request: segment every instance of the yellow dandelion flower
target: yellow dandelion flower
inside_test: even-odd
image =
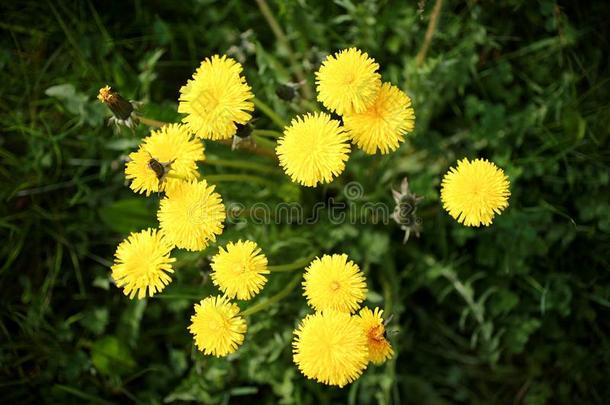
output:
[[[458,162],[457,168],[450,168],[442,180],[441,193],[441,198],[444,208],[453,218],[467,226],[473,226],[477,227],[483,224],[487,226],[491,224],[495,214],[500,214],[502,210],[508,206],[509,188],[510,183],[503,171],[494,164],[484,159],[477,159],[470,161],[465,158]]]
[[[191,324],[188,329],[194,336],[195,343],[198,349],[205,354],[209,354],[219,357],[225,356],[236,351],[243,342],[247,327],[245,320],[239,315],[240,309],[236,304],[230,302],[226,297],[214,296],[204,299],[194,306],[195,314],[191,316]]]
[[[347,136],[337,120],[332,120],[328,114],[322,113],[309,114],[293,119],[290,125],[284,129],[284,134],[278,141],[276,150],[281,166],[292,181],[307,186],[314,187],[319,183],[329,183],[345,169],[345,163],[349,156],[350,148]]]
[[[405,133],[413,131],[415,117],[410,98],[402,91],[389,83],[384,83],[379,90],[373,103],[364,111],[357,113],[346,114],[343,118],[344,125],[348,135],[356,145],[368,154],[374,154],[378,150],[383,154],[396,150],[404,139]]]
[[[226,249],[220,248],[220,252],[212,258],[211,266],[213,271],[211,275],[213,283],[229,298],[236,298],[242,300],[248,300],[258,294],[268,280],[264,275],[269,273],[267,266],[267,259],[255,242],[249,241],[242,242],[241,240],[235,243],[231,242],[227,244]]]
[[[365,307],[360,310],[358,315],[361,326],[367,338],[369,361],[370,361],[378,365],[383,363],[388,359],[392,357],[394,353],[391,345],[385,335],[385,329],[384,322],[382,318],[383,310],[376,308],[372,312],[369,308]]]
[[[367,367],[368,361],[367,339],[357,318],[345,313],[329,310],[306,316],[295,331],[295,337],[293,341],[293,361],[304,375],[321,383],[342,387],[358,378]]]
[[[113,278],[119,288],[123,288],[123,293],[132,299],[137,295],[138,299],[145,298],[148,288],[148,296],[152,297],[155,293],[163,290],[165,286],[171,282],[171,276],[167,273],[173,273],[172,264],[176,259],[169,257],[173,247],[157,229],[150,229],[132,233],[118,245],[115,255],[114,264],[111,268]]]
[[[355,48],[349,48],[326,58],[316,75],[318,99],[328,109],[340,115],[363,111],[372,104],[381,85],[381,76],[377,72],[379,65],[365,53]]]
[[[250,112],[254,110],[254,104],[250,100],[254,97],[245,79],[241,74],[242,66],[232,58],[216,55],[204,60],[193,76],[193,80],[188,80],[187,84],[180,89],[178,112],[188,114],[182,119],[196,135],[202,138],[215,140],[231,138],[236,132],[238,124],[246,124],[251,118]]]
[[[220,195],[214,191],[214,186],[208,186],[206,180],[179,183],[166,193],[166,197],[161,200],[159,210],[157,214],[161,230],[166,236],[169,241],[178,247],[192,251],[199,251],[205,249],[210,241],[215,241],[217,235],[222,233],[226,213]]]
[[[366,296],[367,291],[366,280],[358,266],[352,261],[348,261],[347,254],[335,254],[331,255],[325,255],[314,260],[305,271],[303,284],[305,296],[310,306],[318,311],[328,309],[351,313],[357,311]]]
[[[155,192],[166,191],[174,187],[179,183],[185,180],[196,180],[199,176],[197,162],[205,160],[204,147],[201,141],[192,138],[186,126],[178,124],[170,124],[152,132],[150,136],[144,138],[139,150],[129,155],[130,160],[126,165],[125,172],[127,180],[131,180],[130,188],[136,192],[148,195]]]

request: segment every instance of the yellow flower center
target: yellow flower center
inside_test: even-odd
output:
[[[341,287],[339,282],[335,281],[332,281],[330,285],[331,289],[331,290],[336,291]]]
[[[356,77],[354,73],[353,72],[349,72],[351,73],[346,74],[345,78],[344,78],[346,86],[351,84],[355,81]]]

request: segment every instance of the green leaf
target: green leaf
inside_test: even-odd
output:
[[[109,312],[107,308],[95,308],[86,312],[80,322],[86,329],[97,335],[101,334],[105,329],[108,323],[109,317]]]
[[[103,121],[105,110],[103,105],[96,101],[90,101],[88,95],[76,91],[75,87],[71,84],[62,84],[47,88],[44,93],[47,95],[56,98],[62,102],[65,107],[71,114],[78,115],[81,123],[86,123],[92,126],[99,126]]]
[[[99,372],[105,375],[123,375],[129,372],[136,366],[135,362],[127,345],[122,342],[115,336],[106,336],[94,342],[91,349],[91,361]]]
[[[114,231],[125,234],[147,228],[156,226],[154,211],[147,205],[147,201],[143,198],[129,198],[113,202],[109,205],[100,208],[99,213],[100,217],[105,224]]]

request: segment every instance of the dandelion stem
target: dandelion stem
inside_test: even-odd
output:
[[[418,53],[416,57],[416,65],[420,66],[423,64],[433,36],[437,26],[439,16],[442,8],[443,0],[436,0],[433,8],[425,35],[423,44]]]
[[[272,143],[270,145],[268,140],[252,135],[257,144],[256,145],[248,144],[244,145],[240,145],[236,150],[244,150],[256,155],[277,159],[274,149],[275,145]],[[233,142],[230,138],[227,140],[219,140],[218,142],[224,145],[231,147]]]
[[[280,265],[272,266],[268,266],[268,270],[271,272],[285,272],[303,268],[308,264],[315,258],[315,255],[311,255],[308,257],[299,259],[291,263]]]
[[[279,24],[275,18],[270,8],[265,0],[255,0],[260,10],[280,45],[284,47],[286,51],[293,70],[298,82],[303,82],[305,83],[302,87],[301,86],[304,98],[311,99],[312,93],[300,64],[296,57],[287,37]]]
[[[266,308],[280,301],[292,292],[292,291],[298,284],[302,277],[302,273],[298,272],[285,287],[279,292],[266,300],[257,303],[246,309],[241,313],[243,317],[249,316]]]
[[[282,133],[278,131],[273,130],[261,129],[257,129],[253,130],[253,135],[267,136],[268,137],[274,138],[278,138],[282,136]]]
[[[214,158],[209,158],[204,161],[204,164],[222,167],[229,167],[246,169],[262,173],[272,173],[277,172],[277,168],[257,163],[241,160],[230,160]]]
[[[248,183],[255,182],[272,185],[273,182],[265,178],[259,177],[254,175],[242,174],[212,174],[204,176],[206,181],[215,183],[220,182],[244,182]]]
[[[271,107],[264,102],[257,98],[254,98],[253,101],[255,107],[268,117],[276,124],[281,128],[285,127],[286,123]]]
[[[149,118],[141,116],[138,116],[139,121],[143,124],[151,127],[160,128],[169,124],[166,122],[164,122]]]
[[[274,151],[276,146],[275,142],[265,138],[259,135],[252,135],[254,138],[257,144],[261,146],[265,151],[269,152],[274,156],[272,157],[277,158]]]

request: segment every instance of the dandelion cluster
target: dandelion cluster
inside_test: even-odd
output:
[[[232,137],[247,138],[252,131],[253,95],[239,63],[229,57],[216,55],[203,61],[192,77],[180,90],[178,112],[185,114],[180,124],[164,124],[142,139],[137,149],[131,153],[125,167],[125,177],[133,192],[159,198],[158,227],[132,233],[118,245],[110,273],[117,286],[131,299],[143,299],[161,292],[171,282],[176,259],[171,256],[174,249],[202,252],[212,246],[217,251],[211,258],[211,281],[222,294],[203,297],[195,306],[188,331],[193,335],[194,344],[203,354],[221,357],[233,353],[243,344],[247,330],[246,317],[281,298],[301,280],[299,273],[285,290],[242,311],[233,300],[250,300],[262,291],[273,268],[257,243],[250,240],[229,241],[223,246],[214,246],[225,228],[226,212],[222,197],[199,170],[198,164],[205,160],[203,139],[224,141]],[[367,154],[386,154],[397,150],[407,134],[414,130],[415,115],[410,97],[393,84],[382,82],[378,63],[364,52],[351,47],[329,56],[316,73],[317,98],[336,118],[325,112],[306,113],[296,117],[284,128],[275,150],[280,166],[293,182],[309,187],[332,182],[344,171],[351,151],[350,142]],[[346,254],[325,254],[312,260],[302,273],[303,295],[312,312],[298,322],[292,343],[293,361],[304,376],[324,384],[342,387],[358,379],[370,363],[380,365],[395,355],[388,337],[382,309],[363,307],[368,292],[365,274]],[[508,205],[510,182],[502,170],[485,159],[463,159],[442,178],[441,199],[445,210],[459,222],[467,226],[489,225]],[[421,229],[414,209],[421,198],[410,192],[406,177],[400,190],[393,193],[396,204],[393,217],[405,232],[405,242],[412,231],[418,236]],[[136,106],[107,86],[100,89],[98,98],[112,110],[115,120],[133,129],[146,118],[136,115]]]
[[[376,307],[374,312],[365,307],[361,308],[367,292],[366,280],[359,267],[344,254],[333,254],[314,259],[305,270],[303,286],[307,302],[316,312],[303,318],[294,332],[293,349],[293,360],[304,376],[324,384],[342,387],[358,378],[371,362],[381,364],[393,356],[393,350],[385,335],[385,326],[381,317],[383,311]]]
[[[329,183],[343,172],[350,153],[349,141],[368,154],[382,153],[386,154],[397,149],[407,133],[414,130],[415,115],[410,98],[403,91],[389,83],[382,83],[378,64],[365,53],[355,48],[350,48],[328,56],[316,73],[316,87],[319,101],[329,110],[341,116],[341,121],[332,119],[325,113],[306,114],[293,119],[283,132],[283,136],[279,139],[276,151],[281,166],[292,181],[310,187],[314,187],[322,183]]]
[[[251,91],[243,76],[241,64],[225,56],[214,56],[203,61],[191,80],[180,90],[179,112],[186,113],[182,124],[164,124],[142,140],[137,150],[131,153],[125,167],[125,176],[134,192],[149,196],[156,193],[161,197],[157,214],[159,229],[150,229],[132,234],[117,247],[111,276],[128,297],[141,299],[159,292],[171,281],[175,259],[169,256],[174,248],[192,251],[204,251],[223,232],[226,213],[222,198],[199,172],[198,164],[205,159],[205,147],[201,139],[226,139],[236,134],[238,126],[242,126],[250,120],[253,107]],[[229,243],[214,256],[212,280],[225,295],[204,298],[195,305],[189,331],[193,334],[195,346],[206,355],[225,356],[236,351],[243,341],[247,326],[239,307],[229,299],[250,299],[260,292],[266,283],[267,259],[254,241],[239,241]],[[100,90],[98,98],[123,120],[128,118],[130,104],[107,86]]]

